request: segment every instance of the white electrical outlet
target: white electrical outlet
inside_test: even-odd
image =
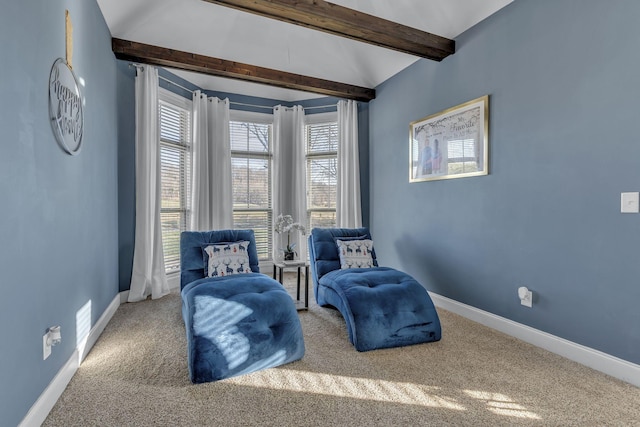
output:
[[[530,291],[527,287],[521,286],[518,290],[518,295],[520,299],[522,305],[529,307],[532,307],[532,291]]]
[[[51,342],[49,339],[49,333],[47,332],[43,337],[43,360],[45,360],[50,356],[51,352]]]
[[[521,299],[521,304],[528,307],[532,307],[532,291],[528,290],[527,290],[524,296],[525,297]]]

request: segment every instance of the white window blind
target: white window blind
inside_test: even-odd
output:
[[[337,169],[338,130],[336,121],[306,124],[306,148],[307,212],[307,225],[309,230],[315,227],[336,227]]]
[[[165,269],[167,274],[180,272],[180,249],[179,245],[180,233],[186,229],[189,222],[190,175],[191,165],[191,130],[189,101],[161,91],[159,105],[160,145],[161,171],[161,219]]]
[[[476,159],[476,143],[474,139],[466,139],[462,140],[452,140],[448,141],[448,158],[451,160],[458,160],[467,161]]]
[[[474,172],[478,171],[478,158],[475,139],[466,139],[462,140],[451,140],[447,142],[448,169],[448,173],[452,174]]]
[[[273,221],[272,206],[272,163],[271,140],[272,128],[271,124],[245,121],[230,121],[231,156],[232,160],[233,211],[234,229],[254,229],[256,244],[259,259],[263,260],[270,259],[272,252],[272,240],[271,225]]]

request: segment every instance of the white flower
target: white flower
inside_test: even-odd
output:
[[[275,228],[276,233],[288,233],[292,230],[299,230],[304,236],[306,233],[306,228],[302,224],[293,221],[292,215],[284,215],[280,214],[276,219]]]
[[[290,230],[299,230],[304,236],[306,233],[306,228],[299,223],[294,221],[291,215],[283,215],[281,214],[277,217],[274,229],[277,233],[287,233],[287,244],[285,252],[294,252],[295,244],[294,242],[293,246],[290,242]]]

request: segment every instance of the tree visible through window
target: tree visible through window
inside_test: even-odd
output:
[[[336,227],[337,171],[338,130],[336,121],[322,123],[315,123],[306,125],[306,152],[307,196],[307,224],[310,230],[315,227]]]
[[[270,258],[272,251],[271,225],[272,221],[272,179],[271,166],[272,162],[271,145],[271,124],[257,123],[245,121],[230,121],[231,156],[232,160],[233,213],[234,229],[253,229],[255,234],[258,257],[262,260]]]

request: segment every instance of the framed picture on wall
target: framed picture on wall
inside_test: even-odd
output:
[[[409,173],[411,182],[415,182],[488,175],[488,133],[489,95],[485,96],[472,100],[410,123],[410,168]]]

